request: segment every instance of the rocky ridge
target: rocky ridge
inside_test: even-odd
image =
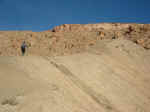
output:
[[[114,39],[118,38],[122,38],[133,41],[135,43],[140,45],[146,49],[150,49],[150,24],[131,24],[111,23],[101,23],[97,24],[87,24],[83,25],[77,24],[66,24],[58,26],[51,30],[42,32],[22,31],[0,31],[0,55],[3,56],[12,56],[21,55],[20,50],[20,46],[23,40],[27,41],[29,47],[28,51],[28,55],[37,55],[50,56],[63,55],[77,53],[84,51],[89,47],[94,45],[98,40],[109,39],[113,40]]]

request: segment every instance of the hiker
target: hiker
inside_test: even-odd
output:
[[[25,51],[26,53],[26,48],[27,46],[25,41],[24,40],[21,46],[22,57],[23,55],[24,57]]]

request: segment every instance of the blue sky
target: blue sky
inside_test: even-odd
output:
[[[109,22],[113,22],[134,23],[150,23],[150,0],[0,0],[0,30],[24,30],[41,31],[50,29],[55,26],[57,25],[64,24],[83,24],[92,23]]]

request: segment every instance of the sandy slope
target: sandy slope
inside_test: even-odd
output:
[[[88,49],[86,53],[82,53],[69,56],[53,57],[38,57],[34,56],[22,57],[0,57],[0,112],[149,112],[150,110],[150,85],[150,68],[149,70],[150,65],[149,61],[150,56],[145,49],[134,44],[126,40],[119,40],[111,41],[99,42],[93,47]]]
[[[97,112],[100,110],[104,111],[103,107],[99,107],[92,99],[81,90],[61,72],[54,67],[56,66],[51,65],[50,62],[40,57],[1,57],[0,62],[2,67],[0,69],[0,75],[1,79],[0,86],[0,97],[1,95],[0,101],[1,103],[0,108],[0,112],[55,112],[63,112],[61,111],[68,112],[74,112],[76,111],[85,112],[93,110],[93,111]]]

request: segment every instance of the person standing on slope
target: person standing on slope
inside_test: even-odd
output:
[[[21,48],[22,56],[24,56],[25,55],[26,49],[27,46],[25,41],[24,40],[21,46]]]

